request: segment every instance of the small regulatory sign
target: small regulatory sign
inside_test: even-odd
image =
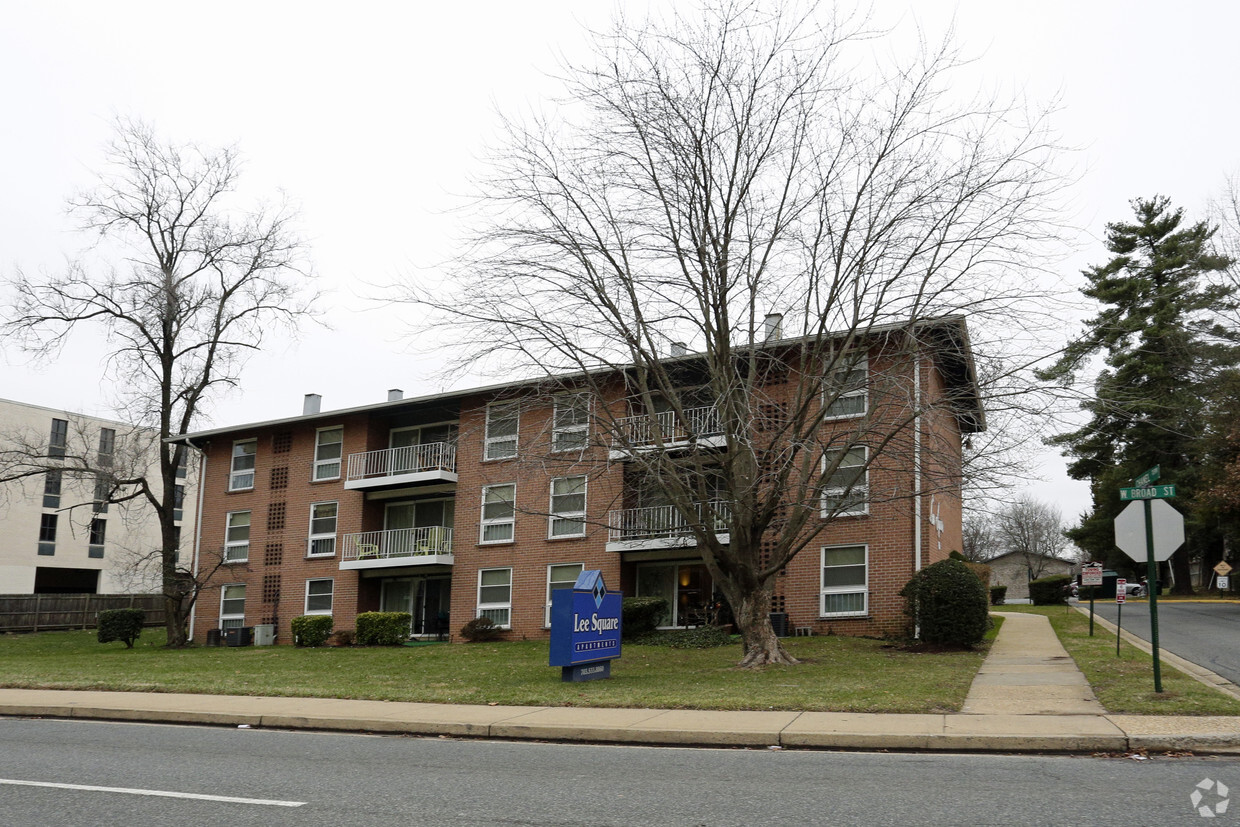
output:
[[[1119,604],[1123,604],[1126,600],[1126,579],[1120,578],[1116,580],[1116,602]]]
[[[1230,587],[1229,582],[1229,576],[1225,575],[1220,575],[1217,579],[1217,585],[1218,589],[1223,590],[1229,590]]]
[[[1088,565],[1082,569],[1081,578],[1081,586],[1101,586],[1103,582],[1103,570],[1101,565]]]

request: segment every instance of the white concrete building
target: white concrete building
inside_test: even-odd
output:
[[[0,399],[0,481],[0,513],[0,594],[67,593],[152,593],[161,590],[156,551],[160,546],[159,518],[144,496],[135,497],[126,502],[108,502],[115,494],[134,491],[117,482],[143,475],[158,489],[157,432],[114,421]],[[194,526],[196,500],[187,468],[177,471],[181,505],[179,525]],[[191,548],[190,528],[182,541],[183,549]]]

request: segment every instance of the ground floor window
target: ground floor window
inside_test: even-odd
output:
[[[683,627],[703,625],[708,622],[712,594],[711,581],[705,567],[698,563],[673,563],[639,564],[637,572],[637,596],[650,597],[663,597],[668,603],[668,612],[658,621],[661,628]]]
[[[238,628],[244,625],[244,617],[246,586],[242,584],[223,585],[221,592],[220,629]]]
[[[868,609],[868,572],[867,547],[863,545],[828,547],[822,548],[821,616],[864,616]]]
[[[552,595],[553,591],[561,589],[572,589],[583,570],[583,564],[578,563],[570,564],[555,564],[548,566],[548,580],[545,619],[544,626],[551,627],[551,615]]]
[[[509,629],[511,622],[512,568],[498,568],[496,569],[480,569],[479,574],[477,617],[486,617],[499,626]]]
[[[334,588],[334,581],[330,579],[314,579],[306,581],[305,614],[331,614]]]

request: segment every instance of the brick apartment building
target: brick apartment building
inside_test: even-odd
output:
[[[307,395],[301,416],[197,432],[177,438],[202,451],[202,501],[196,553],[200,570],[223,561],[195,608],[192,637],[203,643],[209,630],[274,623],[279,643],[291,643],[290,620],[304,614],[332,614],[336,630],[353,629],[357,613],[406,610],[413,616],[411,634],[452,636],[471,618],[487,615],[517,638],[546,638],[551,589],[570,586],[582,569],[600,569],[608,585],[628,595],[662,595],[669,600],[668,627],[702,624],[715,594],[698,549],[676,510],[644,493],[632,459],[642,450],[676,451],[691,441],[695,451],[725,450],[709,400],[673,420],[627,415],[634,404],[621,377],[593,377],[588,395],[571,376],[555,382],[517,382],[408,399],[391,390],[385,403],[322,412],[318,395]],[[916,350],[890,348],[890,336],[868,339],[852,375],[856,388],[833,402],[832,429],[868,415],[871,437],[880,438],[885,420],[908,433],[857,477],[847,507],[779,574],[773,610],[788,614],[789,626],[842,634],[895,635],[907,627],[899,591],[916,570],[960,548],[961,512],[959,477],[962,442],[984,425],[964,321],[952,317],[923,326]],[[708,505],[725,541],[727,502]],[[847,462],[869,457],[866,447],[854,447]],[[884,407],[914,415],[874,417]]]

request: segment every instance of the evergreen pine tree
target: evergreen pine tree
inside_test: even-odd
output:
[[[1115,257],[1084,272],[1089,284],[1082,292],[1102,306],[1080,337],[1069,343],[1060,359],[1040,376],[1044,379],[1070,383],[1092,355],[1105,354],[1105,366],[1095,381],[1094,395],[1081,405],[1092,417],[1082,428],[1050,438],[1071,460],[1067,470],[1074,479],[1091,480],[1092,508],[1083,514],[1079,525],[1066,533],[1093,559],[1118,561],[1124,556],[1114,548],[1113,519],[1122,508],[1118,491],[1146,469],[1158,464],[1163,475],[1159,482],[1177,484],[1176,508],[1186,513],[1188,541],[1172,558],[1177,591],[1191,590],[1188,556],[1211,546],[1210,530],[1192,520],[1192,499],[1200,480],[1199,456],[1208,401],[1217,378],[1240,359],[1240,335],[1219,321],[1219,312],[1235,308],[1234,289],[1208,277],[1229,267],[1233,260],[1212,250],[1211,239],[1216,230],[1204,222],[1183,226],[1183,209],[1173,209],[1166,197],[1133,200],[1135,222],[1107,224],[1106,247]]]

